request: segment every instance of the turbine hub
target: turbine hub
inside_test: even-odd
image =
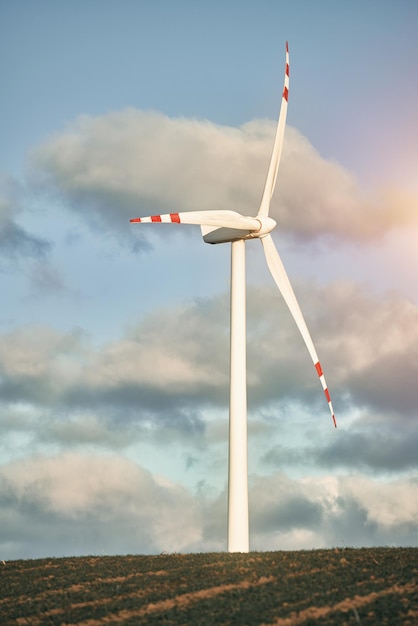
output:
[[[259,229],[250,233],[246,238],[262,238],[268,234],[276,227],[277,223],[273,218],[266,216],[257,216],[256,218],[260,225]]]

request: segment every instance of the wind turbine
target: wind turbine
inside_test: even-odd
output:
[[[283,144],[288,102],[289,76],[289,59],[288,44],[286,41],[286,61],[284,83],[280,112],[272,154],[260,207],[255,217],[245,216],[229,210],[194,211],[134,218],[129,221],[135,223],[167,223],[200,225],[204,242],[212,244],[231,243],[230,326],[230,395],[229,440],[228,507],[228,552],[249,552],[247,441],[246,338],[246,291],[245,268],[245,241],[257,238],[261,241],[269,269],[301,333],[322,385],[335,427],[336,422],[329,392],[317,353],[283,264],[270,234],[277,224],[269,215],[270,202],[274,191]]]

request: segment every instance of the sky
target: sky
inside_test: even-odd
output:
[[[289,104],[284,148],[270,214],[278,223],[273,235],[319,353],[339,426],[334,429],[317,375],[293,321],[267,269],[258,241],[247,242],[247,343],[250,546],[252,550],[303,549],[343,546],[418,546],[418,153],[418,6],[415,0],[334,2],[322,0],[220,2],[113,0],[54,1],[0,0],[0,291],[0,559],[72,555],[218,551],[226,549],[229,361],[229,293],[230,245],[205,245],[196,226],[129,224],[130,217],[190,210],[231,209],[251,216],[257,212],[265,181],[283,89],[286,40],[290,51]]]

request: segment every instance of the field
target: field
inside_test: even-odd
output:
[[[346,549],[238,554],[217,553],[146,556],[97,556],[0,562],[0,625],[40,625],[49,624],[94,626],[104,624],[188,624],[192,625],[225,624],[266,624],[279,626],[340,624],[383,625],[418,625],[418,548],[374,548],[370,549]]]

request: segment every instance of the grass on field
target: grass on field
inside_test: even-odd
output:
[[[104,624],[189,624],[194,626],[213,624],[266,624],[279,626],[356,624],[379,626],[418,625],[418,548],[374,548],[370,549],[345,549],[237,554],[217,553],[160,555],[156,556],[97,556],[0,562],[0,625],[75,625],[94,626]]]

